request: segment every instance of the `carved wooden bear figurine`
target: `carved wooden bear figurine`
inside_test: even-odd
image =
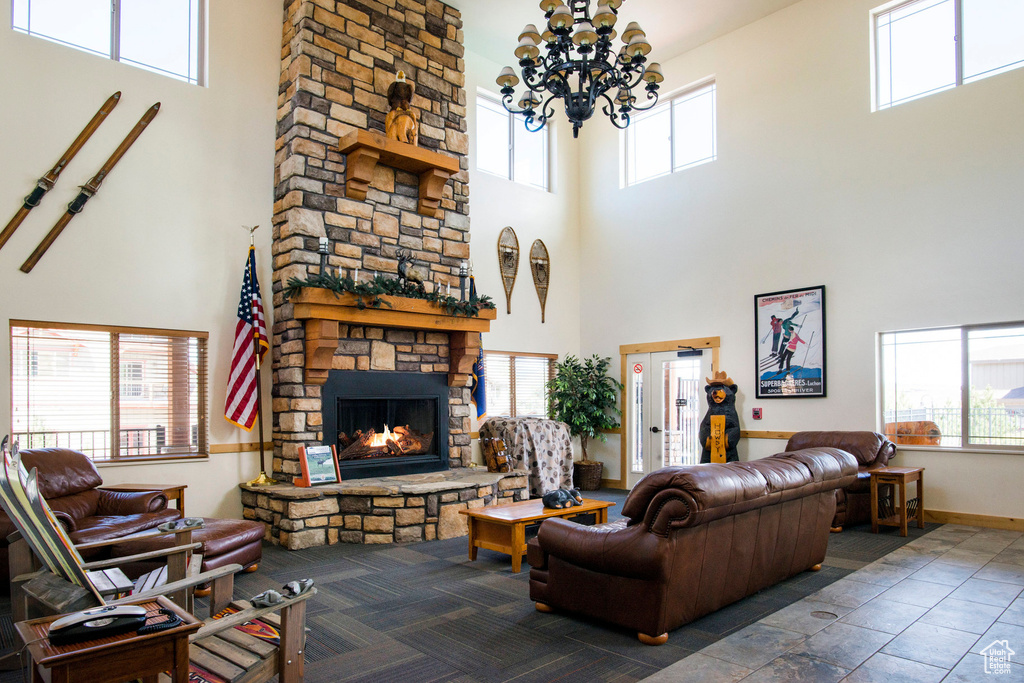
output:
[[[547,508],[558,509],[563,509],[567,507],[582,505],[584,499],[576,488],[571,489],[558,489],[547,493],[542,496],[543,505]]]
[[[730,462],[738,460],[737,446],[741,432],[735,402],[737,387],[724,371],[715,372],[715,379],[707,379],[708,386],[705,388],[709,407],[701,423],[698,436],[702,447],[701,463],[715,463]]]

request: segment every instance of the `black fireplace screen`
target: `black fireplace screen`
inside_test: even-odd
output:
[[[337,403],[338,441],[337,446],[339,461],[343,461],[379,457],[395,457],[421,455],[435,452],[435,436],[437,429],[437,398],[412,398],[356,399],[338,398]]]
[[[323,445],[336,445],[342,479],[434,472],[448,468],[449,438],[449,391],[446,374],[373,371],[342,371],[332,370],[323,388]]]

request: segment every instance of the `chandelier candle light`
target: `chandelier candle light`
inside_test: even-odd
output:
[[[594,113],[600,99],[604,99],[603,111],[617,128],[627,128],[631,112],[648,110],[657,103],[659,84],[665,79],[658,63],[646,64],[651,47],[644,32],[636,22],[630,22],[623,33],[621,49],[616,53],[612,44],[617,34],[615,26],[622,0],[598,0],[592,17],[590,0],[541,0],[540,7],[545,12],[546,30],[541,34],[533,24],[528,24],[521,33],[515,55],[519,60],[523,83],[528,88],[518,102],[518,109],[513,108],[515,87],[520,81],[512,67],[504,67],[497,79],[504,106],[511,113],[524,115],[527,129],[535,132],[540,130],[554,113],[552,102],[555,98],[563,99],[567,117],[572,124],[574,137],[578,137],[579,129]],[[632,91],[642,83],[646,83],[647,103],[641,106]],[[545,44],[546,54],[541,56],[541,41]]]

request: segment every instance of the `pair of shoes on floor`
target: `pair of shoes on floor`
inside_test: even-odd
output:
[[[299,596],[307,592],[313,587],[314,583],[313,579],[303,579],[290,582],[284,586],[281,591],[271,589],[257,595],[250,599],[251,604],[257,607],[270,607],[283,603],[285,600]]]

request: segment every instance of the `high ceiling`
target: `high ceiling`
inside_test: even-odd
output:
[[[662,62],[791,5],[800,0],[625,0],[619,10],[620,22],[638,21],[654,48],[650,59]],[[513,51],[518,42],[517,37],[525,24],[532,23],[542,29],[544,19],[538,0],[445,0],[451,5],[461,10],[463,15],[466,48],[502,64],[514,65]],[[592,8],[597,0],[591,0]]]

